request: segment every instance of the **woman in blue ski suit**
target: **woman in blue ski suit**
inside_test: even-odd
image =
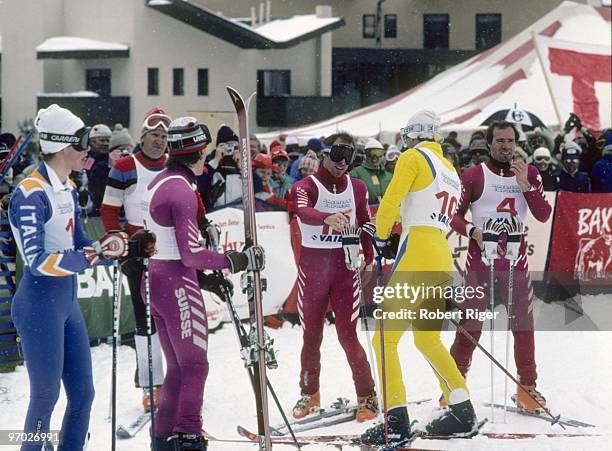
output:
[[[43,161],[37,170],[19,184],[12,197],[9,209],[9,220],[20,253],[24,262],[23,274],[12,303],[13,321],[20,336],[30,384],[30,400],[24,428],[25,433],[35,434],[22,444],[22,451],[47,450],[53,448],[45,435],[49,430],[51,415],[59,396],[61,382],[63,382],[68,401],[60,434],[58,451],[81,451],[85,447],[91,407],[94,395],[89,340],[84,319],[77,300],[77,273],[90,268],[104,258],[117,258],[127,253],[127,237],[117,233],[107,235],[99,242],[94,242],[85,235],[79,213],[76,190],[68,177],[71,171],[82,171],[87,158],[89,143],[89,129],[77,116],[56,104],[39,111],[35,122],[40,138]]]

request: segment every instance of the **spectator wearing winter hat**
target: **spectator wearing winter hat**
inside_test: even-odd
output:
[[[608,193],[612,193],[612,130],[608,130],[605,134],[605,139],[602,151],[602,158],[593,165],[591,175],[593,187],[593,192]]]
[[[299,169],[299,176],[298,181],[304,178],[314,174],[318,171],[319,167],[320,161],[317,157],[314,151],[309,150],[304,157],[300,162]]]
[[[524,149],[520,146],[516,146],[514,150],[514,154],[513,155],[515,160],[521,160],[525,163],[527,163],[528,157],[528,156]]]
[[[289,158],[282,146],[271,147],[271,157],[273,165],[273,170],[270,185],[277,196],[282,198],[286,196],[290,189],[294,181],[293,177],[287,174],[287,170],[289,163]]]
[[[469,166],[476,166],[483,162],[489,161],[489,148],[486,139],[482,139],[477,137],[472,139],[469,145],[469,152],[471,159]]]
[[[397,161],[401,153],[396,145],[390,145],[386,151],[385,156],[385,170],[392,174],[393,174]]]
[[[365,153],[365,158],[362,164],[350,171],[350,176],[360,179],[366,184],[369,195],[368,203],[372,204],[379,204],[392,178],[392,174],[385,170],[384,163],[385,150],[382,144],[377,140],[373,138],[369,138],[366,142],[364,147]]]
[[[249,142],[250,146],[250,154],[252,159],[253,159],[260,153],[267,153],[267,149],[266,148],[255,134],[251,134]]]
[[[456,152],[460,150],[462,146],[462,144],[457,140],[458,136],[457,132],[453,131],[452,130],[444,140],[444,143],[448,143],[449,144],[454,148]]]
[[[562,191],[591,193],[591,184],[589,176],[586,172],[579,171],[580,163],[580,157],[581,149],[575,142],[569,142],[563,149],[561,158],[562,168],[555,173],[558,183],[558,189]]]
[[[532,157],[532,161],[538,169],[541,178],[544,191],[556,191],[558,188],[557,179],[554,173],[554,163],[550,151],[547,147],[540,147],[534,150]]]
[[[452,164],[456,171],[460,174],[461,172],[459,162],[459,157],[455,148],[451,143],[445,142],[441,145],[444,158],[445,158]]]
[[[109,142],[112,134],[110,128],[104,124],[97,124],[92,127],[90,134],[90,157],[94,159],[94,163],[104,160],[105,162],[108,158],[109,146]]]
[[[306,147],[307,150],[313,150],[318,158],[320,158],[323,147],[321,140],[315,137],[308,139],[308,141]]]
[[[298,138],[292,135],[288,135],[290,136],[286,136],[284,142],[285,150],[287,153],[291,162],[292,162],[299,158],[300,154],[300,148]]]
[[[233,204],[237,204],[241,201],[242,193],[242,186],[239,167],[241,157],[239,145],[239,137],[232,128],[224,123],[217,132],[215,153],[213,158],[208,164],[206,168],[208,172],[198,178],[198,190],[203,193],[203,179],[210,176],[211,190],[206,189],[210,194],[208,198],[204,199],[207,209],[216,208],[221,208]]]
[[[122,156],[130,155],[133,147],[134,143],[127,129],[123,128],[121,124],[116,124],[111,136],[108,146],[109,151],[107,160],[101,160],[95,163],[89,172],[87,188],[91,198],[91,209],[89,214],[92,216],[98,216],[103,199],[107,183],[109,171]]]
[[[271,185],[273,171],[274,167],[271,155],[265,153],[261,153],[256,156],[252,163],[253,171],[253,181],[255,196],[258,201],[256,207],[257,211],[283,210],[287,210],[289,200],[282,197],[276,196]]]

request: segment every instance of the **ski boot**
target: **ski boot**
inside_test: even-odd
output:
[[[150,392],[149,387],[143,387],[143,395],[142,402],[143,408],[145,413],[149,413],[151,409],[150,402],[150,398],[149,394]],[[156,407],[157,409],[160,395],[161,386],[155,386],[153,394],[155,408]]]
[[[152,450],[159,451],[174,451],[174,445],[169,441],[171,437],[158,437],[152,436]]]
[[[362,422],[369,421],[375,419],[378,415],[378,403],[377,396],[375,391],[366,396],[357,396],[357,401],[356,422]]]
[[[411,431],[409,415],[405,406],[401,406],[390,409],[387,413],[388,426],[387,431],[388,442],[389,446],[400,446],[409,442],[411,438]],[[380,423],[366,430],[360,437],[359,444],[372,445],[385,445],[385,423]]]
[[[174,447],[169,448],[169,451],[207,451],[207,447],[208,443],[205,437],[195,434],[190,434],[179,432],[168,438],[168,442]]]
[[[545,413],[545,410],[533,399],[519,388],[517,388],[517,393],[511,398],[515,403],[518,408],[527,412],[535,414],[540,414]],[[542,404],[542,406],[547,407],[546,400],[536,388],[535,384],[533,385],[522,385],[528,391],[530,395]]]
[[[451,437],[456,435],[461,436],[472,433],[478,428],[476,415],[471,401],[468,398],[467,400],[456,404],[449,404],[448,409],[444,410],[442,414],[437,418],[431,421],[425,428],[427,435],[438,436],[446,436]]]
[[[320,408],[320,391],[310,395],[306,394],[302,394],[300,398],[296,403],[293,409],[292,414],[295,419],[301,419],[312,413],[317,412]]]

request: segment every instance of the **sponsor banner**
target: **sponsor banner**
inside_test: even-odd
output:
[[[261,273],[267,287],[262,296],[264,316],[278,313],[281,309],[290,292],[297,277],[297,269],[292,250],[290,235],[289,218],[287,212],[257,212],[256,216],[258,244],[265,248],[266,258],[266,267]],[[220,251],[224,252],[228,250],[242,250],[244,245],[244,234],[243,211],[235,208],[225,208],[207,214],[207,217],[221,229],[220,244]],[[246,294],[242,293],[241,286],[241,276],[238,274],[229,276],[234,285],[234,293],[233,302],[241,318],[249,317]],[[224,320],[229,321],[227,309],[223,308]]]
[[[573,278],[581,283],[604,285],[612,284],[612,193],[592,194],[559,192],[551,243],[551,252],[548,271],[572,274]]]

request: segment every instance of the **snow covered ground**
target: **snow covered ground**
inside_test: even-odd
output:
[[[599,427],[583,429],[568,428],[566,432],[598,434],[594,437],[566,438],[538,438],[522,440],[493,440],[480,436],[470,440],[432,441],[417,440],[413,446],[425,449],[484,450],[609,450],[612,437],[612,391],[609,384],[612,374],[612,332],[537,332],[536,344],[539,378],[539,387],[548,400],[551,412],[595,424]],[[255,407],[249,381],[241,361],[234,330],[228,324],[210,336],[210,375],[205,389],[204,428],[215,436],[223,438],[239,438],[235,431],[237,423],[256,431]],[[281,329],[268,331],[274,339],[280,365],[278,369],[269,372],[270,378],[288,414],[298,395],[299,355],[301,347],[301,329],[287,324]],[[110,424],[107,420],[110,392],[111,346],[102,345],[92,349],[96,392],[91,421],[91,438],[89,451],[110,451]],[[349,370],[332,325],[326,328],[322,349],[322,403],[327,405],[340,396],[354,400],[355,396]],[[0,423],[3,429],[20,429],[27,409],[29,387],[25,367],[20,367],[15,373],[0,374]],[[430,397],[437,401],[439,389],[430,368],[416,350],[408,332],[400,346],[409,400]],[[133,386],[135,362],[134,351],[125,345],[119,349],[119,369],[118,424],[127,423],[140,412],[141,392]],[[477,349],[468,381],[479,418],[490,417],[490,409],[481,404],[489,400],[489,361]],[[509,432],[565,432],[558,426],[552,427],[546,422],[509,413],[507,424],[502,424],[502,412],[496,412],[496,423],[483,426],[484,431]],[[136,438],[118,441],[118,451],[148,450],[148,434],[143,430]],[[411,418],[426,422],[438,403],[432,401],[410,409]],[[253,444],[210,442],[209,450],[256,450]],[[323,433],[357,433],[365,430],[365,425],[348,423],[319,431]],[[65,402],[63,393],[52,420],[52,428],[59,429]],[[496,354],[503,361],[502,353],[505,348],[505,333],[499,331],[496,335]],[[502,402],[504,376],[496,371],[496,402]],[[279,423],[282,419],[271,403],[271,423]],[[324,446],[311,445],[302,448],[306,451],[332,449]],[[453,333],[443,333],[444,342],[449,347]],[[287,445],[274,445],[275,450],[295,449]],[[482,342],[488,347],[489,336],[484,332]],[[361,334],[365,345],[365,333]]]

